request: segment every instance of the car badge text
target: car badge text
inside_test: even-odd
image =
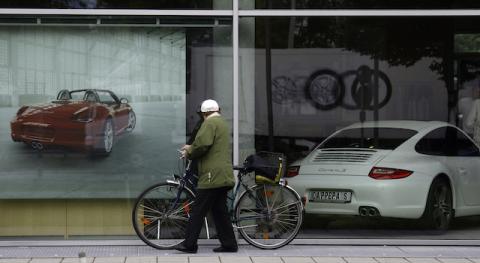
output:
[[[341,169],[331,169],[321,168],[317,170],[320,172],[329,172],[344,173],[346,172],[346,169],[345,168]]]

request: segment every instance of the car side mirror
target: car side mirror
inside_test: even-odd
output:
[[[121,98],[120,101],[122,104],[127,104],[128,103],[128,99],[124,98]]]

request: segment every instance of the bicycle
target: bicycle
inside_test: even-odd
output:
[[[243,166],[233,168],[238,171],[238,182],[233,189],[233,196],[229,196],[229,209],[232,215],[232,225],[248,243],[258,248],[265,249],[276,249],[286,245],[292,241],[299,232],[303,219],[304,207],[301,199],[297,192],[287,185],[282,178],[285,172],[285,157],[281,154],[265,152],[260,152],[248,157]],[[135,231],[139,238],[148,245],[157,249],[170,249],[184,240],[186,226],[195,196],[195,191],[192,187],[190,168],[191,161],[188,161],[185,171],[182,176],[173,174],[173,179],[152,186],[143,191],[136,200],[132,213],[132,220]],[[251,173],[255,173],[255,184],[249,186],[244,178]],[[241,186],[245,189],[241,194],[239,190]],[[205,218],[205,223],[208,232],[208,225]]]

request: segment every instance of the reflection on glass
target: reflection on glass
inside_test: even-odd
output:
[[[480,52],[480,34],[455,34],[455,40],[454,38],[455,44],[455,52],[476,52],[476,53]]]
[[[255,141],[257,149],[273,149],[287,153],[291,161],[308,152],[311,147],[340,128],[355,122],[382,120],[439,120],[448,121],[455,106],[446,102],[452,97],[453,82],[446,81],[453,72],[452,60],[444,51],[453,44],[447,40],[452,31],[445,30],[451,22],[450,18],[357,18],[345,17],[323,18],[313,17],[287,18],[256,18],[255,29],[256,38],[255,89],[255,120],[263,120],[255,123]],[[271,75],[271,98],[267,97],[268,75]],[[267,108],[269,98],[272,102],[272,111]],[[273,116],[272,121],[265,121],[269,115]],[[440,31],[438,25],[444,25]]]

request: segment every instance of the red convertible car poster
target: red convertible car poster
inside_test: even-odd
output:
[[[84,89],[80,90],[63,90],[58,93],[56,100],[49,103],[21,107],[11,122],[11,136],[14,142],[23,142],[38,150],[51,146],[59,146],[71,149],[107,155],[112,151],[116,138],[123,133],[132,132],[135,127],[136,121],[135,113],[126,99],[119,99],[112,91],[96,89]]]

